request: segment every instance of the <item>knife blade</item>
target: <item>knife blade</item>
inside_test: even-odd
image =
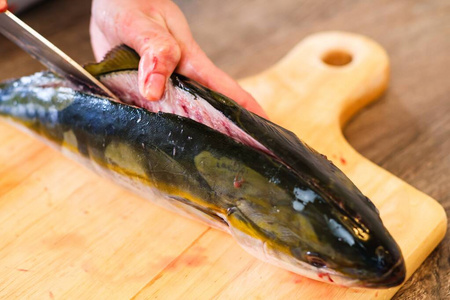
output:
[[[0,14],[0,32],[9,39],[40,62],[51,70],[77,84],[81,84],[102,94],[111,97],[115,102],[120,102],[118,98],[106,87],[98,80],[72,59],[58,48],[9,11]]]

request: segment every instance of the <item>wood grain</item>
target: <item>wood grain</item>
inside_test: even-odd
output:
[[[321,30],[344,30],[360,33],[373,38],[387,50],[391,60],[391,81],[389,90],[381,100],[367,108],[348,124],[345,134],[351,143],[360,153],[439,201],[449,214],[450,208],[450,108],[449,99],[450,57],[447,52],[450,47],[450,5],[445,1],[354,1],[346,0],[332,1],[299,1],[289,0],[273,2],[232,0],[228,1],[191,1],[176,1],[185,13],[192,27],[194,35],[210,57],[222,68],[237,78],[255,74],[274,64],[307,34]],[[23,15],[24,19],[78,61],[82,62],[92,60],[87,28],[91,1],[79,0],[75,6],[68,0],[46,2]],[[450,241],[448,234],[443,242],[397,294],[396,299],[447,299],[450,292]],[[40,69],[40,65],[18,50],[6,40],[0,37],[0,79],[22,76]],[[12,186],[21,180],[12,178],[7,183]],[[14,162],[10,163],[9,171],[14,170]],[[27,154],[33,156],[33,150]]]

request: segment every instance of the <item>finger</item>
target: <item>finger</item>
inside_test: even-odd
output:
[[[134,11],[121,17],[117,33],[120,39],[126,44],[136,50],[141,57],[138,76],[139,82],[139,88],[142,95],[149,100],[159,100],[163,95],[167,81],[179,62],[181,54],[179,45],[170,33],[165,24],[163,19],[157,19],[151,18],[139,12]]]
[[[168,79],[175,69],[179,55],[172,56],[172,53],[168,52],[165,41],[160,43],[160,49],[155,41],[151,46],[140,52],[141,58],[139,65],[138,80],[140,93],[147,99],[153,101],[159,100],[162,96],[165,90],[165,87]]]
[[[8,7],[7,6],[7,1],[5,0],[0,0],[0,13],[4,12],[6,11]]]
[[[140,9],[132,9],[115,11],[113,8],[108,8],[112,10],[106,15],[114,15],[116,18],[102,18],[102,14],[94,20],[105,38],[107,43],[111,46],[117,45],[123,43],[136,50],[141,57],[138,74],[139,80],[139,88],[142,95],[149,100],[159,100],[164,92],[166,83],[179,61],[180,57],[180,49],[178,43],[169,32],[163,19],[158,12],[151,13],[147,12],[145,13]],[[104,51],[100,42],[97,50],[96,55],[100,56]],[[95,35],[96,29],[94,25],[92,29]]]

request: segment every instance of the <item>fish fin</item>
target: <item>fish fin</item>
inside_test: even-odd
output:
[[[101,62],[97,63],[93,63],[85,65],[84,68],[92,75],[96,77],[109,73],[113,72],[129,70],[137,70],[139,65],[140,56],[131,48],[123,44],[116,47],[111,50],[106,54]]]

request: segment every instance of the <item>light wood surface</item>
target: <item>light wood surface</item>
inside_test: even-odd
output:
[[[8,125],[0,122],[0,210],[2,245],[0,252],[1,276],[6,279],[0,286],[0,297],[71,298],[147,299],[154,298],[171,299],[177,297],[192,298],[278,298],[295,297],[348,299],[389,298],[398,289],[380,290],[358,290],[332,286],[307,279],[258,261],[243,251],[228,235],[171,213],[138,198],[91,173]],[[329,33],[308,38],[275,67],[241,83],[263,104],[272,120],[296,132],[300,137],[334,161],[378,206],[385,224],[401,246],[410,276],[445,234],[446,222],[444,211],[435,201],[357,154],[343,138],[341,128],[351,115],[379,95],[385,89],[388,77],[388,62],[385,52],[377,45],[363,37],[338,33]],[[345,66],[329,66],[322,62],[324,55],[336,50],[350,54],[353,60]]]

